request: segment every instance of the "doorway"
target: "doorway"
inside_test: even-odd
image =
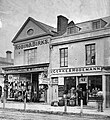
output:
[[[80,82],[79,87],[82,88],[83,94],[83,104],[86,105],[87,105],[87,86],[86,88],[87,84],[88,83],[81,83]]]
[[[32,76],[32,101],[34,102],[38,102],[39,100],[39,86],[38,73],[33,73]]]

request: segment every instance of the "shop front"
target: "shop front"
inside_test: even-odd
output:
[[[106,92],[105,88],[106,88],[105,84],[106,76],[104,76],[104,71],[103,73],[102,67],[98,66],[93,66],[95,67],[88,67],[72,68],[68,68],[56,69],[52,69],[51,73],[52,79],[56,76],[57,76],[58,82],[58,93],[57,97],[58,95],[58,100],[60,100],[63,96],[63,95],[65,92],[70,99],[73,97],[73,93],[75,93],[76,98],[75,105],[76,105],[80,104],[78,102],[78,94],[77,90],[81,88],[83,93],[83,104],[85,105],[92,106],[96,106],[96,95],[98,91],[103,91],[104,95],[105,102],[106,100]],[[104,104],[105,106],[105,103]]]
[[[26,97],[27,101],[38,102],[47,102],[47,94],[49,79],[47,78],[48,74],[48,64],[43,64],[45,65],[38,65],[22,66],[6,67],[4,68],[6,76],[7,76],[5,81],[7,81],[7,86],[8,86],[6,91],[7,95],[5,96],[7,96],[7,100],[12,100],[23,101],[25,93],[26,95]]]

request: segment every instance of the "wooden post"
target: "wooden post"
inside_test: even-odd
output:
[[[83,113],[83,99],[81,99],[80,103],[81,101],[81,105],[80,114],[82,117]]]
[[[3,101],[3,110],[5,107],[5,101],[6,103],[5,96],[5,92],[4,90]]]
[[[26,111],[26,92],[25,90],[24,101],[24,111]]]
[[[67,99],[65,97],[65,103],[64,112],[67,112]]]
[[[67,100],[66,96],[67,98],[66,94],[63,95],[64,99],[64,105],[65,103],[64,108],[64,112],[67,112]]]

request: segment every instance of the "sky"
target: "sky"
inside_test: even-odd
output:
[[[108,16],[110,15],[110,7],[109,9],[110,4],[110,0],[0,0],[0,57],[5,57],[6,55],[6,51],[8,50],[12,50],[10,51],[14,52],[13,43],[11,42],[14,37],[18,31],[21,27],[28,17],[32,17],[37,20],[54,27],[57,27],[57,16],[59,15],[63,15],[69,19],[70,21],[72,20],[76,23],[99,18],[103,17]],[[13,53],[12,56],[13,58]]]

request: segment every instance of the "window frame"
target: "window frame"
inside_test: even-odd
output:
[[[93,30],[96,30],[101,28],[101,20],[95,20],[97,21],[93,21],[92,24]],[[99,22],[99,27],[98,25]],[[95,27],[94,28],[94,26],[95,26]]]
[[[68,67],[68,47],[65,47],[65,48],[60,48],[59,50],[60,50],[60,67]],[[62,53],[63,53],[63,57],[62,57]],[[67,53],[66,53],[66,50],[67,50]],[[62,65],[62,62],[63,62],[63,65]],[[62,50],[62,53],[61,53]],[[63,53],[64,52],[64,53]],[[63,60],[63,61],[62,61]]]
[[[85,54],[86,54],[86,58],[85,61],[86,61],[86,65],[95,65],[96,64],[96,52],[95,51],[96,51],[96,48],[95,47],[96,47],[96,44],[95,43],[92,43],[92,44],[87,44],[85,45]],[[90,63],[88,62],[88,59],[90,61]],[[87,54],[89,53],[90,55]],[[92,54],[94,54],[94,56]],[[88,47],[88,48],[87,48]],[[89,49],[89,50],[88,49]],[[89,59],[90,59],[90,60]]]
[[[24,64],[31,65],[31,64],[35,64],[37,60],[37,56],[36,58],[37,54],[36,56],[37,52],[37,47],[33,48],[27,49],[24,50]],[[26,50],[28,52],[29,53],[25,54]],[[27,55],[27,61],[25,57],[25,56]],[[33,58],[33,62],[31,61]],[[33,50],[34,50],[34,51],[33,52]],[[36,52],[36,53],[35,54],[35,52]],[[33,54],[32,55],[32,53],[33,53]]]

